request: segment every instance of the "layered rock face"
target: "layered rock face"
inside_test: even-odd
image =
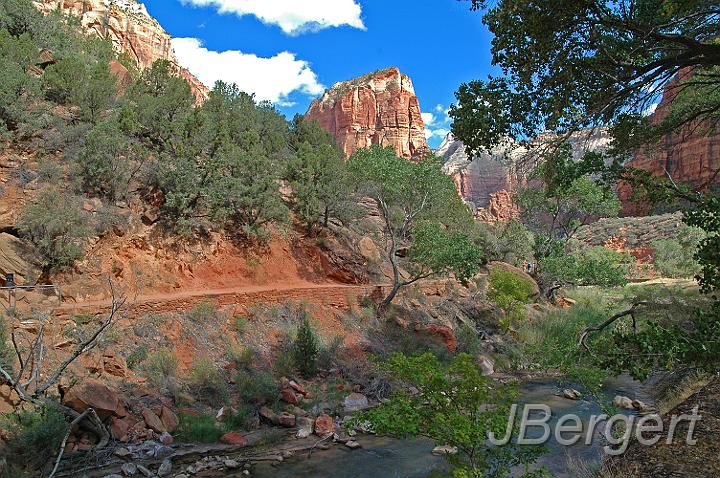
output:
[[[178,75],[188,82],[199,103],[203,101],[209,96],[209,89],[188,71],[180,66],[171,45],[171,37],[149,13],[144,5],[134,0],[34,0],[34,4],[40,11],[47,13],[59,10],[66,14],[79,17],[84,31],[89,34],[109,39],[116,51],[127,54],[141,69],[149,68],[156,60],[168,60]]]
[[[544,147],[558,138],[551,136],[539,137],[536,142],[527,147],[512,141],[508,141],[494,148],[489,152],[484,152],[471,159],[465,151],[465,145],[449,133],[436,153],[445,159],[444,170],[452,176],[463,199],[474,208],[479,219],[488,222],[507,221],[517,217],[518,212],[512,202],[512,193],[517,186],[525,183],[525,172],[537,160],[538,154]],[[605,130],[593,132],[587,131],[574,134],[567,140],[571,147],[574,159],[579,160],[586,151],[601,151],[607,149],[611,141]]]
[[[647,170],[656,176],[665,176],[669,174],[675,182],[688,184],[694,187],[710,188],[720,183],[720,133],[710,131],[709,127],[701,122],[696,122],[685,127],[679,132],[667,135],[656,145],[640,150],[630,162],[626,166]],[[691,75],[690,71],[686,71],[667,85],[662,101],[650,118],[651,123],[658,124],[669,114],[670,108],[678,93],[677,84]],[[647,207],[634,201],[632,197],[632,189],[627,185],[623,185],[619,191],[625,215],[635,215],[647,213]]]
[[[334,135],[347,157],[353,154],[356,150],[374,145],[393,147],[400,157],[417,160],[430,151],[424,133],[424,125],[418,100],[411,79],[396,68],[389,68],[353,80],[337,83],[320,98],[313,101],[305,117],[318,121],[321,127]]]

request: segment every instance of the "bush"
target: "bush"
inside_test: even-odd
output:
[[[128,368],[135,371],[135,368],[146,360],[148,356],[148,351],[147,346],[141,345],[134,350],[126,359],[126,363]]]
[[[533,292],[533,285],[529,281],[502,267],[494,266],[490,271],[487,298],[496,304],[503,312],[504,316],[501,325],[508,329],[512,323],[518,320],[525,318],[524,306],[529,303]]]
[[[317,357],[317,366],[322,369],[328,370],[336,366],[343,346],[343,338],[340,336],[334,336],[327,344],[323,344],[319,349]]]
[[[614,287],[627,285],[629,271],[634,262],[633,257],[626,253],[620,253],[601,246],[577,249],[569,253],[557,253],[543,259],[540,264],[542,274],[553,280],[572,285]]]
[[[187,442],[198,443],[217,443],[225,430],[216,425],[215,418],[210,415],[196,415],[181,413],[179,417],[179,425],[177,433],[179,439]]]
[[[86,137],[84,146],[80,151],[76,160],[79,175],[82,179],[84,188],[87,192],[105,197],[112,201],[124,196],[127,191],[131,173],[129,163],[131,152],[130,143],[124,135],[117,121],[113,119],[109,119],[100,123],[91,130]]]
[[[214,320],[218,317],[218,310],[215,304],[208,300],[204,300],[196,305],[189,311],[185,314],[187,319],[197,323],[202,323]]]
[[[242,402],[255,404],[259,405],[272,404],[277,400],[278,392],[278,387],[277,383],[271,374],[263,371],[259,372],[252,372],[243,370],[237,373],[236,381],[239,397]]]
[[[656,270],[666,277],[675,278],[687,278],[692,277],[700,272],[700,267],[694,256],[703,238],[703,234],[700,230],[692,228],[687,228],[687,230],[676,239],[671,239],[659,240],[652,243],[654,249],[653,260],[653,264]]]
[[[65,417],[61,412],[54,408],[48,406],[36,411],[20,411],[14,414],[7,415],[2,424],[9,433],[8,447],[11,452],[9,456],[14,463],[37,470],[44,466],[53,458],[69,427]]]
[[[26,204],[21,213],[18,226],[21,232],[32,241],[41,257],[40,261],[44,271],[51,271],[70,266],[84,256],[84,242],[89,236],[88,216],[82,208],[80,199],[52,190],[47,190],[40,193],[36,201]]]
[[[9,343],[10,339],[8,331],[8,326],[5,318],[0,314],[0,366],[9,372],[12,372],[12,368],[15,360],[15,354]]]
[[[309,378],[315,375],[317,371],[318,340],[307,316],[305,316],[302,321],[297,331],[296,337],[293,343],[293,357],[295,366],[300,374],[305,378]]]
[[[214,405],[218,403],[227,401],[228,395],[227,385],[225,380],[212,362],[207,358],[201,358],[194,363],[189,377],[188,384],[191,390],[191,393],[201,401],[205,403]]]
[[[163,348],[149,355],[142,368],[142,371],[152,385],[160,390],[173,393],[177,392],[178,388],[177,381],[177,371],[178,365],[177,358],[173,352],[165,348]]]

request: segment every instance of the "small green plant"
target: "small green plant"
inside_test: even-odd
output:
[[[209,404],[216,404],[220,402],[224,403],[228,397],[228,391],[226,382],[215,365],[208,359],[208,358],[204,357],[194,362],[188,381],[188,385],[193,395],[203,402]]]
[[[243,403],[251,403],[259,405],[273,404],[277,401],[278,389],[277,383],[271,374],[267,372],[253,372],[242,370],[237,374],[236,383],[239,397]]]
[[[179,425],[177,434],[179,439],[186,442],[199,443],[217,443],[225,431],[217,425],[213,416],[209,415],[197,415],[181,413],[179,417]]]
[[[530,301],[533,291],[533,286],[529,281],[502,267],[495,266],[491,268],[489,278],[489,285],[487,294],[487,298],[496,304],[496,306],[502,310],[504,316],[501,320],[501,324],[504,328],[508,329],[516,322],[520,321],[526,317],[524,308]]]
[[[340,336],[334,336],[327,344],[323,344],[319,349],[317,357],[317,366],[322,369],[328,370],[337,365],[338,360],[343,344],[343,338]]]
[[[197,323],[203,323],[217,319],[218,313],[217,305],[208,300],[204,300],[194,306],[191,310],[186,312],[186,318]]]
[[[248,322],[247,318],[241,315],[237,315],[233,318],[234,322],[235,330],[240,334],[241,334],[246,330],[248,323]]]
[[[317,336],[310,323],[309,319],[306,314],[297,330],[297,334],[293,343],[293,357],[295,366],[300,374],[307,379],[314,376],[317,371],[317,361],[319,349]]]
[[[147,359],[148,355],[148,348],[144,345],[140,345],[131,353],[130,353],[126,359],[126,363],[129,369],[134,370],[142,363]]]

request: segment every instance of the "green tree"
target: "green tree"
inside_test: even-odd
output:
[[[18,224],[20,231],[32,241],[40,256],[40,263],[45,271],[52,271],[69,266],[84,256],[84,243],[90,234],[90,228],[88,224],[88,216],[83,210],[79,199],[53,190],[47,190],[39,193],[36,200],[25,205],[20,216]]]
[[[634,263],[633,257],[626,253],[620,253],[601,246],[595,247],[580,247],[570,251],[562,251],[543,258],[541,265],[541,275],[545,276],[548,282],[563,285],[590,286],[617,287],[626,285],[628,281],[629,270]]]
[[[37,56],[37,45],[27,32],[18,37],[14,37],[6,30],[0,29],[0,134],[3,130],[14,129],[29,116],[33,102],[39,93],[38,81],[26,73],[28,66],[34,64]]]
[[[404,390],[397,390],[390,399],[377,408],[361,414],[358,419],[370,421],[377,433],[404,438],[421,436],[429,438],[436,443],[449,445],[458,448],[458,455],[445,455],[453,468],[453,476],[460,478],[500,478],[510,476],[511,471],[519,466],[521,478],[544,477],[548,476],[544,469],[529,470],[531,466],[543,452],[542,448],[516,445],[514,439],[504,446],[489,446],[487,442],[490,432],[497,437],[505,437],[512,400],[517,396],[513,389],[493,382],[491,378],[485,377],[469,355],[460,353],[448,364],[442,364],[432,353],[411,357],[400,354],[394,355],[380,365],[404,385],[417,389],[418,393],[410,393]]]
[[[592,179],[586,176],[585,163],[574,163],[569,147],[563,147],[558,150],[540,166],[535,174],[542,184],[532,184],[519,190],[513,198],[521,211],[521,217],[535,235],[535,255],[539,260],[555,252],[574,237],[579,228],[602,217],[616,217],[620,210],[620,202],[610,186]]]
[[[653,251],[653,267],[665,277],[678,278],[684,278],[693,277],[701,271],[698,263],[694,257],[698,250],[699,245],[704,238],[704,234],[698,229],[687,227],[679,233],[677,238],[662,239],[652,243]]]
[[[293,343],[292,351],[294,364],[300,374],[305,378],[311,378],[317,373],[317,359],[319,351],[317,336],[310,323],[309,319],[306,314],[302,320]]]
[[[450,177],[443,173],[439,163],[433,158],[427,158],[415,163],[399,158],[391,148],[374,147],[360,150],[351,157],[348,166],[361,195],[369,198],[375,203],[383,223],[383,234],[386,245],[387,258],[393,270],[393,287],[383,302],[384,308],[392,302],[400,289],[432,274],[453,271],[459,278],[466,278],[479,268],[481,254],[477,246],[469,245],[467,240],[453,241],[443,236],[456,234],[453,238],[460,239],[462,229],[473,221],[469,209],[463,204]],[[412,251],[414,246],[415,252],[410,254],[408,267],[412,269],[412,277],[401,278],[399,250],[406,247]],[[442,247],[435,252],[428,246],[434,242]],[[437,232],[441,237],[433,238],[428,232]],[[424,224],[419,236],[417,227]]]
[[[309,230],[318,225],[328,228],[329,222],[332,218],[347,219],[350,208],[349,200],[351,195],[351,187],[347,170],[342,153],[338,148],[328,144],[314,146],[307,142],[303,142],[288,162],[286,176],[292,189],[295,203],[294,208],[298,216],[307,226]]]
[[[112,201],[122,196],[127,192],[131,174],[130,160],[134,157],[132,147],[129,140],[122,131],[116,119],[111,118],[100,123],[87,133],[84,146],[77,155],[77,164],[79,173],[86,191],[103,196]]]

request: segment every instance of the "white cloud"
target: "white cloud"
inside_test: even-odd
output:
[[[297,59],[294,53],[282,52],[270,58],[264,58],[234,50],[220,52],[209,50],[203,46],[201,40],[194,38],[174,38],[172,44],[180,63],[196,76],[207,86],[212,87],[218,79],[228,83],[236,83],[242,91],[255,94],[257,100],[268,100],[285,107],[290,104],[286,97],[293,92],[299,92],[312,96],[323,94],[325,88],[318,80],[317,76],[306,61]]]
[[[348,26],[360,29],[366,29],[361,17],[362,9],[356,0],[182,0],[183,3],[198,6],[215,6],[220,13],[232,13],[239,16],[252,15],[256,17],[264,23],[277,25],[287,34],[294,35],[310,31],[316,31],[331,27]]]
[[[435,117],[433,113],[429,113],[423,112],[421,115],[423,122],[426,126],[432,125],[435,121]]]
[[[425,129],[424,133],[427,140],[429,140],[436,137],[439,138],[444,138],[450,131],[449,129],[443,128],[439,128],[435,129],[425,128]]]

